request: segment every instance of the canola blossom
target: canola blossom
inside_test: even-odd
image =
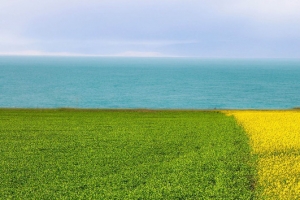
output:
[[[271,199],[300,199],[300,112],[296,110],[292,111],[230,111],[224,112],[228,115],[233,115],[241,126],[243,126],[249,136],[252,149],[252,153],[258,156],[257,171],[258,169],[258,187],[262,187],[262,198]]]

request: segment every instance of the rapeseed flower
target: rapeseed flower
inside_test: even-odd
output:
[[[300,111],[226,111],[226,115],[233,115],[248,134],[250,139],[250,144],[252,148],[252,153],[258,156],[257,171],[258,169],[258,186],[263,188],[262,196],[268,199],[300,199]]]

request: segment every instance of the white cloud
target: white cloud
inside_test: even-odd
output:
[[[13,32],[7,31],[0,31],[0,51],[3,52],[9,52],[17,50],[20,51],[27,50],[28,48],[32,48],[36,47],[36,41],[32,39],[28,39],[21,36]]]
[[[125,52],[113,55],[113,56],[128,57],[163,57],[164,55],[158,52],[142,52],[132,51],[129,51]]]
[[[35,41],[28,39],[21,37],[23,36],[16,35],[13,33],[5,31],[1,31],[3,32],[0,32],[0,46],[9,45],[26,45],[31,44]]]
[[[0,50],[0,55],[11,56],[74,56],[93,57],[164,57],[166,56],[158,52],[145,52],[129,51],[116,54],[100,55],[102,54],[82,54],[78,53],[62,52],[45,52],[33,50],[28,50],[26,51],[19,51],[5,52],[1,52]]]
[[[246,17],[251,19],[264,21],[271,22],[280,22],[290,20],[298,20],[300,17],[300,0],[235,0],[221,1],[215,0],[217,1],[212,1],[214,7],[220,12],[230,16],[234,15],[235,16]]]
[[[39,56],[44,55],[43,52],[32,50],[27,50],[25,51],[12,51],[4,52],[0,52],[0,55],[19,55],[26,56],[24,55],[29,56]]]
[[[186,11],[187,14],[192,11],[192,12],[203,9],[208,10],[214,10],[219,13],[223,13],[227,15],[240,15],[262,20],[282,20],[298,18],[300,17],[300,11],[299,13],[300,4],[300,0],[219,0],[166,0],[162,1],[158,0],[147,1],[129,0],[116,0],[112,1],[106,0],[87,0],[85,1],[79,0],[6,0],[1,0],[0,7],[0,16],[4,17],[8,16],[13,19],[24,20],[37,17],[49,13],[62,12],[71,8],[78,8],[83,7],[103,9],[111,8],[120,9],[125,9],[134,6],[140,9],[143,8],[143,9],[147,8],[151,9],[155,8],[162,11],[172,9],[179,11]]]
[[[287,44],[287,50],[292,44],[296,44],[292,52],[299,52],[297,46],[300,36],[300,0],[162,0],[141,1],[137,0],[49,0],[1,0],[0,7],[0,53],[10,55],[16,54],[25,55],[65,55],[100,56],[105,53],[114,56],[162,56],[160,52],[181,55],[196,55],[210,51],[211,56],[216,54],[216,50],[223,48],[222,52],[233,52],[245,49],[245,56],[249,55],[246,50],[252,47],[256,50],[263,48],[274,50],[273,46],[281,46]],[[285,52],[278,50],[278,55]],[[259,48],[257,44],[262,44]]]
[[[54,52],[56,53],[45,52],[34,50],[28,50],[24,51],[14,51],[4,52],[0,52],[0,55],[7,55],[14,56],[12,55],[25,56],[86,56],[88,55],[81,54],[77,54],[65,52]]]
[[[183,44],[194,44],[199,42],[195,40],[92,40],[90,41],[85,41],[88,43],[93,43],[111,45],[129,45],[142,46],[157,46],[157,47],[161,46],[165,46]]]

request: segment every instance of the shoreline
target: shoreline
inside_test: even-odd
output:
[[[300,107],[288,108],[236,108],[230,108],[218,109],[220,108],[213,109],[209,108],[205,109],[198,108],[200,109],[196,109],[190,108],[192,109],[186,108],[188,109],[182,108],[153,108],[75,108],[71,107],[47,108],[25,108],[19,107],[21,108],[15,107],[17,108],[11,107],[0,107],[0,110],[27,110],[40,111],[44,110],[51,111],[49,110],[58,111],[128,111],[145,112],[166,111],[191,111],[195,112],[202,111],[300,111]]]

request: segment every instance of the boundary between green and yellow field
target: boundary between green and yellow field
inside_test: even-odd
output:
[[[249,136],[252,150],[252,154],[258,157],[257,163],[258,177],[258,184],[257,188],[261,188],[259,199],[295,199],[300,199],[300,110],[296,109],[291,110],[248,110],[224,111],[225,114],[234,116],[239,124],[244,128]]]

